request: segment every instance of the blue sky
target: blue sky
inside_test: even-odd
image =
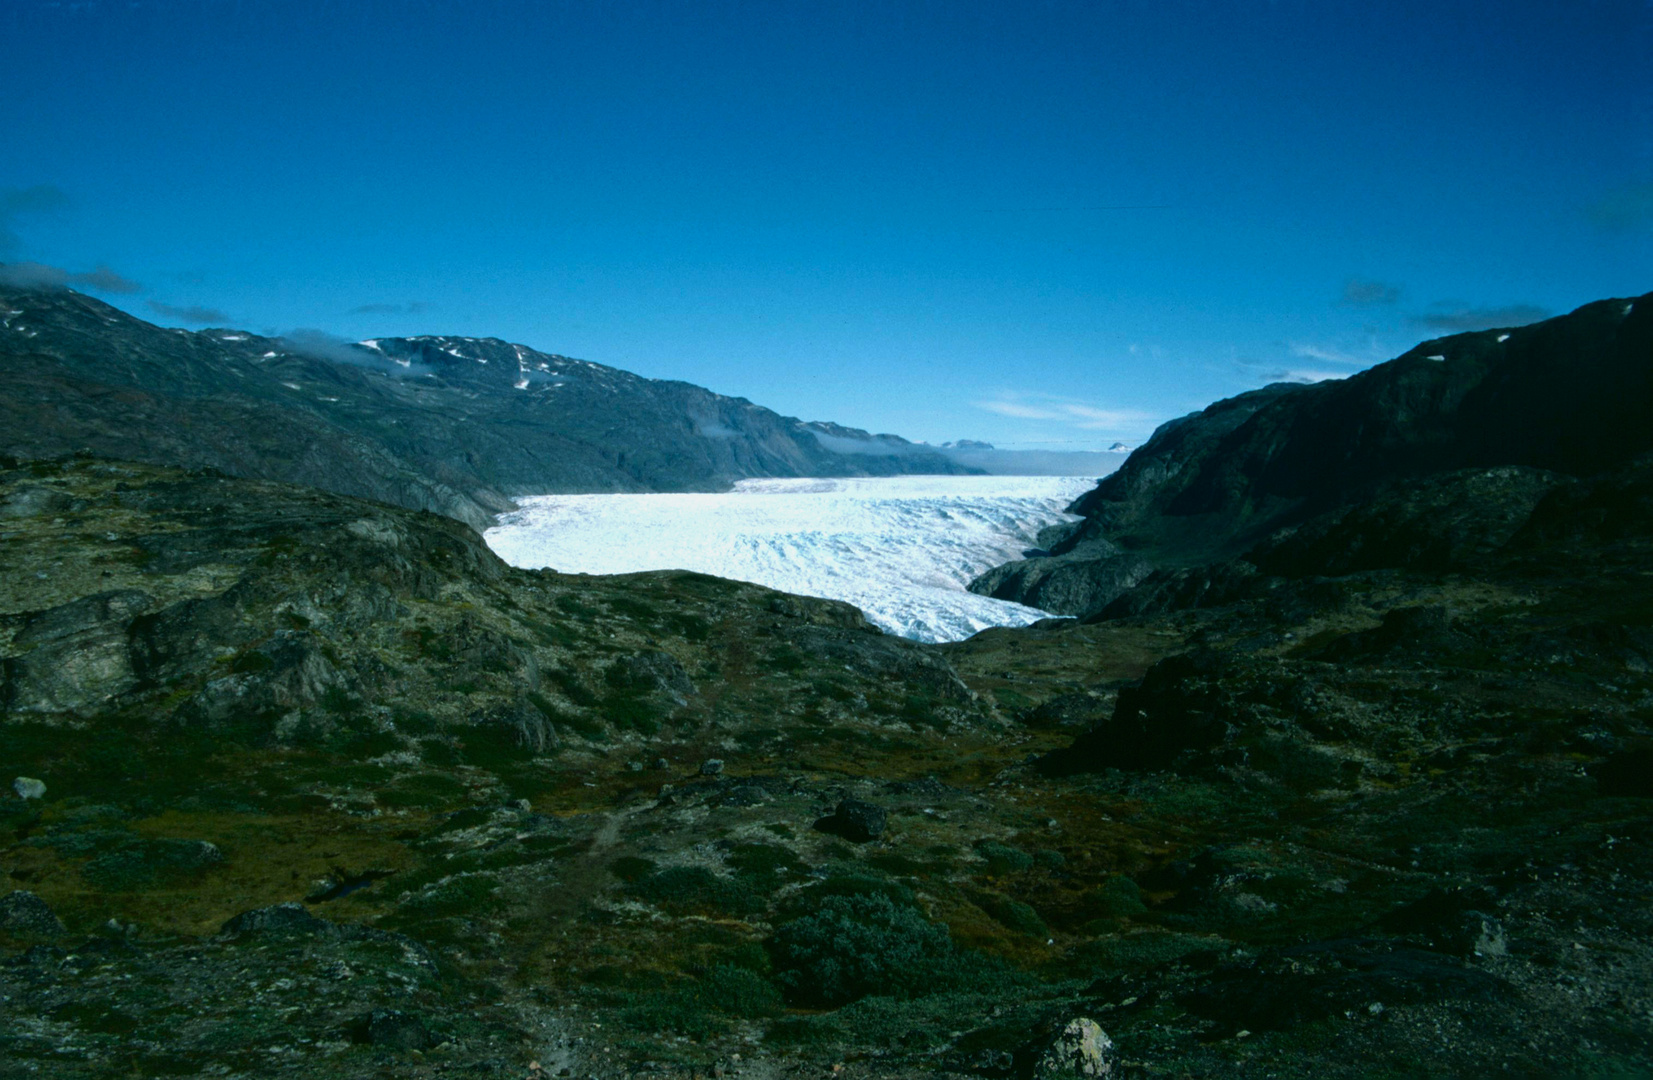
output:
[[[783,412],[926,439],[1087,450],[1140,440],[1157,422],[1269,380],[1344,374],[1450,329],[1526,321],[1598,298],[1653,290],[1653,3],[1177,3],[418,3],[186,0],[57,3],[0,2],[0,99],[7,103],[0,171],[0,260],[63,268],[85,290],[162,324],[321,329],[350,337],[421,333],[489,335],[749,398]]]

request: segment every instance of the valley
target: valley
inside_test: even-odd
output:
[[[1633,447],[1589,470],[1463,463],[1370,486],[1212,561],[1159,565],[1085,615],[929,645],[879,631],[855,607],[685,571],[590,576],[508,566],[460,519],[285,482],[84,454],[6,458],[0,471],[0,755],[16,784],[0,809],[0,1076],[645,1076],[1050,1077],[1063,1030],[1090,1020],[1112,1041],[1088,1061],[1118,1076],[1635,1075],[1653,1067],[1653,766],[1653,463]]]

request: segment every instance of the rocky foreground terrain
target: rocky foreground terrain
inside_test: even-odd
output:
[[[1523,468],[1459,470],[1312,521],[1247,560],[1159,573],[1102,619],[987,632],[955,646],[924,646],[875,633],[851,607],[683,573],[596,578],[509,569],[459,522],[300,487],[86,457],[6,463],[0,474],[0,755],[13,786],[0,808],[0,1076],[881,1076],[1188,1076],[1647,1075],[1653,1064],[1653,465],[1641,460],[1586,481]]]

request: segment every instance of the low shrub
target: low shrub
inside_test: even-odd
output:
[[[801,890],[789,897],[783,905],[784,912],[794,915],[813,913],[831,898],[876,896],[902,907],[915,907],[917,902],[913,891],[901,883],[866,874],[851,873],[832,876],[821,882]]]
[[[679,866],[665,868],[641,878],[631,885],[627,892],[674,914],[706,914],[723,913],[741,915],[763,910],[764,900],[745,881],[719,876],[703,866]]]
[[[791,849],[780,845],[760,843],[742,843],[734,846],[727,855],[726,862],[738,875],[751,881],[754,886],[765,891],[773,891],[785,878],[807,871],[808,867]]]
[[[802,1004],[835,1007],[874,993],[903,998],[938,992],[957,980],[958,961],[946,926],[927,921],[917,910],[897,904],[882,894],[828,897],[815,913],[782,925],[771,939],[769,949],[776,982],[790,999]]]
[[[975,845],[977,851],[987,862],[987,871],[990,875],[999,876],[1020,872],[1030,869],[1034,863],[1034,857],[1025,851],[993,840],[982,840]]]
[[[198,840],[159,839],[139,841],[95,858],[82,867],[82,876],[96,888],[114,891],[124,891],[164,882],[176,882],[196,875],[224,861],[216,845]]]
[[[1035,852],[1033,856],[1034,861],[1040,868],[1052,873],[1061,873],[1066,867],[1066,858],[1060,851],[1044,849]]]
[[[401,905],[403,913],[424,917],[470,914],[479,914],[492,909],[497,903],[495,891],[501,882],[490,874],[471,874],[451,878],[423,892],[411,897]]]
[[[634,730],[646,736],[655,735],[659,729],[656,706],[645,697],[629,692],[621,691],[610,694],[602,700],[600,711],[604,717],[619,730]]]
[[[629,884],[641,881],[655,871],[655,862],[641,856],[627,855],[616,858],[610,865],[610,872],[620,880]]]
[[[1121,873],[1109,876],[1098,888],[1086,894],[1082,902],[1083,915],[1090,919],[1104,919],[1113,920],[1130,918],[1144,914],[1147,909],[1141,898],[1140,889],[1135,881]]]
[[[1027,904],[1009,897],[994,893],[975,893],[971,897],[973,903],[1001,925],[1018,933],[1041,938],[1046,937],[1049,931],[1044,921],[1032,907]]]
[[[721,964],[703,971],[695,978],[666,993],[648,995],[626,1012],[626,1019],[636,1027],[657,1031],[668,1031],[701,1040],[728,1030],[727,1017],[749,1019],[779,1015],[781,1009],[781,997],[775,987],[761,976],[743,967]]]
[[[710,1006],[727,1015],[744,1018],[755,1018],[777,1015],[781,1010],[781,997],[775,986],[768,980],[746,967],[729,964],[719,964],[710,968],[700,976],[695,985],[695,993]]]

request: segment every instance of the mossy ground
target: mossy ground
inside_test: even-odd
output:
[[[8,711],[0,728],[0,761],[49,785],[45,800],[3,804],[3,870],[62,916],[71,938],[7,961],[2,1075],[60,1074],[526,1075],[529,1062],[582,1075],[744,1073],[795,1067],[853,1075],[1008,1075],[1053,1021],[1094,1015],[1121,1046],[1127,1075],[1632,1075],[1649,1067],[1653,802],[1603,793],[1589,769],[1653,724],[1647,668],[1577,626],[1648,623],[1646,577],[1383,578],[1290,622],[1261,606],[987,633],[930,649],[869,633],[849,608],[684,573],[585,578],[508,570],[452,523],[300,490],[83,461],[4,474],[0,483],[50,485],[74,502],[59,520],[6,527],[4,627]],[[1222,652],[1242,758],[1187,760],[1168,770],[1051,773],[1040,761],[1066,748],[1158,661],[1194,647]],[[827,1001],[777,965],[777,943],[820,912],[864,909],[945,929],[946,965],[889,993]],[[118,588],[144,592],[151,605],[128,626],[133,666],[53,683],[29,658],[105,632],[95,621],[50,638],[36,613]],[[1378,626],[1387,609],[1450,606],[1467,636],[1427,662],[1369,653],[1331,662],[1321,650]],[[330,921],[402,937],[308,940],[299,950],[214,936],[235,913],[292,900]],[[1457,923],[1395,930],[1397,910],[1471,886],[1504,937],[1498,949],[1454,945]],[[354,1042],[360,1012],[380,1005],[418,1013],[432,1038],[419,1053]],[[856,845],[813,826],[847,796],[878,803],[890,816],[882,837]],[[1261,1027],[1235,1001],[1273,1001],[1285,1022]],[[142,871],[117,881],[86,868],[113,854]],[[434,967],[408,960],[402,940],[428,948]]]

